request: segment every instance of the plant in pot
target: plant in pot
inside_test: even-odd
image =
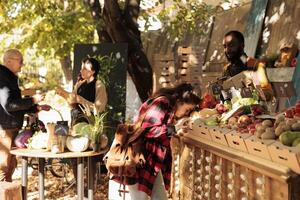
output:
[[[107,114],[107,112],[100,113],[96,114],[92,114],[88,108],[84,107],[83,111],[87,120],[87,122],[81,122],[73,126],[73,132],[75,132],[75,135],[79,135],[88,137],[90,140],[90,146],[92,147],[93,151],[98,151],[99,149],[103,149],[107,146],[108,142],[108,138],[104,132],[105,126],[105,118]]]

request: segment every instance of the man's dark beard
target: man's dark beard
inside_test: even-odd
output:
[[[228,61],[232,63],[232,62],[236,62],[236,61],[240,60],[240,58],[243,54],[243,52],[242,51],[237,53],[233,56],[229,56],[226,52],[225,55]]]

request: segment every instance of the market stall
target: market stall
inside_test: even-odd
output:
[[[295,95],[292,79],[296,66],[285,61],[294,59],[294,46],[285,45],[274,67],[265,68],[265,64],[259,61],[253,60],[258,64],[256,72],[245,71],[225,80],[209,84],[208,92],[203,95],[199,111],[195,111],[190,117],[189,124],[189,131],[184,136],[174,138],[172,142],[173,158],[173,174],[171,194],[173,199],[240,199],[244,200],[251,199],[293,200],[300,199],[299,185],[300,181],[300,101],[294,105],[289,101],[290,97]]]

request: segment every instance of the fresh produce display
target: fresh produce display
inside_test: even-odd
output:
[[[31,149],[43,149],[47,148],[48,138],[49,137],[48,133],[42,132],[43,131],[39,131],[35,133],[32,137],[28,139],[28,143],[27,147]]]
[[[202,102],[201,100],[199,107],[201,108],[199,109],[210,108],[215,108],[215,107],[217,104],[217,102],[214,96],[210,94],[206,93],[202,96]]]
[[[45,124],[35,116],[27,116],[27,123],[24,129],[20,130],[18,134],[14,140],[14,143],[17,148],[26,148],[28,144],[29,140],[33,135],[35,132],[39,132],[40,131],[45,133],[47,132],[45,126]]]

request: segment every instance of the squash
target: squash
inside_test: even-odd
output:
[[[69,150],[73,152],[81,152],[86,151],[89,146],[89,139],[87,137],[79,136],[68,136],[66,141],[66,145]]]

